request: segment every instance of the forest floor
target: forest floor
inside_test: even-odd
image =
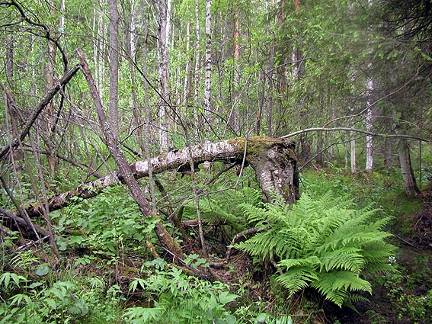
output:
[[[346,308],[341,309],[329,304],[323,305],[330,322],[351,323],[430,323],[429,317],[432,312],[432,188],[425,188],[417,198],[407,198],[404,194],[398,180],[395,181],[394,175],[383,173],[375,173],[371,175],[365,174],[359,174],[355,177],[329,175],[336,180],[346,184],[352,181],[351,189],[360,205],[366,201],[371,201],[387,214],[391,215],[393,219],[387,230],[393,234],[391,241],[397,248],[395,263],[395,272],[386,274],[374,281],[373,294],[369,297],[369,301],[357,303],[353,308]]]
[[[432,311],[432,212],[432,190],[425,190],[419,198],[408,199],[403,192],[400,176],[397,172],[359,173],[353,176],[340,168],[303,171],[301,184],[302,190],[314,187],[337,196],[349,195],[359,208],[370,205],[380,210],[379,217],[391,216],[392,220],[385,230],[392,232],[391,243],[398,247],[396,257],[390,261],[394,270],[376,278],[369,278],[374,290],[368,301],[356,303],[351,307],[340,308],[329,302],[324,302],[312,290],[291,299],[287,298],[286,292],[275,290],[270,278],[275,269],[270,265],[257,265],[244,253],[234,253],[227,267],[213,270],[217,278],[229,286],[198,280],[182,275],[166,266],[166,262],[149,251],[149,240],[157,246],[151,233],[155,223],[151,219],[144,222],[141,216],[123,188],[115,187],[93,199],[82,201],[52,214],[61,258],[57,265],[46,245],[3,256],[7,266],[3,269],[26,278],[33,283],[23,290],[5,290],[2,298],[16,301],[6,305],[0,305],[0,323],[21,322],[26,323],[28,315],[62,321],[81,317],[85,323],[116,322],[131,322],[138,316],[157,316],[141,313],[148,307],[169,307],[169,312],[178,318],[200,318],[214,302],[212,295],[224,296],[224,302],[219,300],[209,312],[214,316],[223,317],[228,324],[231,313],[239,323],[290,323],[290,321],[270,320],[274,314],[290,315],[296,323],[427,323]],[[243,188],[217,193],[219,189],[228,187],[238,181],[234,175],[227,175],[220,187],[214,188],[214,200],[204,200],[200,203],[203,220],[216,223],[223,219],[232,223],[232,227],[211,226],[206,228],[206,238],[210,254],[215,262],[222,260],[236,226],[246,226],[238,207],[243,201],[260,199],[252,189],[257,187],[250,169],[241,184]],[[181,243],[188,255],[188,265],[199,266],[208,262],[201,256],[196,226],[187,230],[192,239]],[[171,204],[175,205],[183,192],[189,192],[187,179],[183,178],[181,186],[176,188],[176,175],[172,174],[163,180],[172,196]],[[193,201],[183,211],[185,219],[196,217]],[[22,302],[23,296],[28,296],[27,308],[22,308]],[[198,174],[204,184],[206,174]],[[25,316],[18,320],[20,312]],[[166,318],[166,323],[175,322]]]

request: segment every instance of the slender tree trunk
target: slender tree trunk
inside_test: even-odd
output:
[[[372,93],[374,89],[374,82],[370,77],[367,81],[367,102],[366,100],[367,109],[366,113],[365,120],[366,131],[371,132],[373,131],[373,114],[371,105],[372,101]],[[366,164],[365,171],[372,171],[373,167],[373,137],[369,135],[366,135]]]
[[[387,170],[388,170],[392,169],[393,165],[393,140],[389,138],[386,137],[384,140],[384,149],[383,147],[384,153],[384,165]],[[386,116],[388,116],[388,122],[385,123],[389,126],[387,126],[387,130],[389,133],[394,132],[394,123],[393,114],[392,110],[391,112],[386,111]]]
[[[393,165],[393,155],[392,148],[393,142],[391,139],[387,138],[385,138],[384,141],[384,165],[387,170],[388,170],[392,169]]]
[[[195,56],[194,79],[194,107],[195,105],[194,112],[195,122],[198,122],[198,118],[199,96],[199,91],[200,69],[200,32],[199,9],[199,0],[195,0]]]
[[[285,55],[284,50],[279,49],[278,52],[279,62],[279,66],[277,67],[278,79],[278,89],[280,96],[286,93],[287,82],[286,77]],[[279,5],[279,9],[276,18],[277,24],[279,28],[283,28],[282,27],[285,21],[285,12],[286,0],[280,0]],[[294,57],[296,50],[294,49],[292,54],[293,56],[292,60],[295,61]],[[294,71],[298,69],[294,63],[293,67]],[[298,73],[294,73],[295,75],[294,79],[297,79]],[[297,6],[296,9],[297,12]]]
[[[186,51],[188,58],[185,69],[184,85],[183,90],[183,104],[187,106],[189,102],[191,87],[191,67],[193,59],[189,57],[190,53],[190,30],[191,26],[190,22],[188,22],[186,28]]]
[[[44,115],[44,140],[47,153],[48,151],[47,159],[50,172],[53,176],[56,168],[57,160],[53,151],[54,150],[53,143],[51,139],[51,129],[53,128],[55,117],[54,106],[53,102],[49,102],[45,109]],[[45,68],[45,79],[46,83],[45,90],[47,91],[53,87],[54,83],[54,73],[56,50],[56,46],[52,42],[48,40],[47,49],[47,62]],[[49,0],[49,5],[52,9],[54,5],[52,0]],[[52,11],[53,15],[55,13]]]
[[[135,68],[132,62],[129,59],[130,80],[131,84],[131,94],[132,112],[136,129],[136,139],[138,144],[140,148],[141,154],[144,155],[145,151],[144,138],[142,122],[143,121],[142,114],[138,100],[137,87]],[[129,43],[127,47],[128,54],[132,61],[136,61],[137,41],[136,28],[137,30],[136,19],[136,5],[135,0],[132,0],[131,5],[131,9],[129,23]]]
[[[416,183],[416,181],[412,167],[409,147],[408,143],[406,139],[401,138],[399,142],[399,158],[402,176],[403,176],[405,191],[408,197],[413,197],[420,193],[420,191]]]
[[[365,125],[366,131],[373,132],[373,113],[371,103],[372,105],[372,94],[374,90],[374,82],[371,76],[368,76],[366,83],[367,92],[366,109],[367,107],[365,118]],[[374,162],[373,157],[374,144],[373,143],[373,137],[367,134],[366,139],[366,162],[365,171],[372,171]],[[371,73],[372,63],[368,63],[369,74]],[[372,4],[372,0],[368,0],[369,8]],[[370,44],[367,45],[370,47]]]
[[[275,39],[273,39],[270,56],[269,63],[269,71],[267,79],[268,79],[268,91],[267,118],[267,132],[268,136],[272,136],[273,134],[273,101],[274,103],[273,96],[273,72],[274,68],[275,50]]]
[[[65,32],[65,13],[66,9],[65,4],[65,0],[61,0],[60,5],[61,17],[60,15],[59,31],[61,36],[63,36]]]
[[[97,85],[98,90],[103,103],[104,84],[105,62],[105,55],[104,57],[105,43],[104,39],[105,37],[105,32],[104,13],[103,11],[105,0],[99,0],[99,9],[95,10],[95,52],[94,54],[95,74]]]
[[[212,65],[211,48],[212,44],[211,37],[212,39],[211,30],[211,8],[212,0],[206,0],[206,14],[205,25],[206,41],[205,64],[205,84],[204,99],[205,115],[207,116],[207,120],[210,122],[212,117],[211,96],[211,75]]]
[[[302,78],[304,74],[304,66],[302,60],[303,55],[299,47],[293,47],[291,56],[292,62],[292,78],[294,82],[298,82]],[[310,157],[311,153],[311,141],[306,134],[302,134],[299,139],[300,147],[300,151],[301,157],[304,161],[308,161]],[[298,104],[300,111],[299,115],[301,122],[306,122],[307,115],[306,115],[304,107],[304,99],[300,99],[300,103],[299,101]],[[299,14],[301,7],[301,0],[294,0],[295,13]],[[280,73],[280,77],[282,77],[282,73]],[[284,82],[282,85],[285,85],[285,80]],[[284,91],[284,88],[281,89]]]
[[[117,8],[117,0],[108,0],[109,4],[110,17],[109,28],[110,32],[109,39],[110,44],[109,45],[110,74],[110,84],[109,107],[109,121],[111,125],[113,134],[116,139],[118,137],[119,127],[119,121],[118,102],[117,98],[118,94],[118,79],[119,59],[118,52],[119,48],[118,43],[118,28],[119,16]]]
[[[352,138],[350,142],[350,157],[351,173],[355,174],[357,170],[356,161],[356,141],[352,132],[351,134]]]
[[[259,105],[256,116],[255,123],[255,133],[256,135],[260,135],[262,126],[262,121],[265,104],[266,90],[266,80],[265,73],[261,70],[259,74],[259,78],[261,81],[261,95]]]
[[[168,127],[169,129],[167,111],[169,107],[167,107],[167,102],[169,102],[168,70],[168,50],[169,28],[167,18],[168,20],[168,5],[170,0],[157,0],[156,2],[158,10],[158,19],[159,23],[158,36],[158,47],[159,65],[158,70],[160,82],[160,92],[163,98],[160,101],[158,113],[160,130],[159,134],[160,146],[161,152],[167,152],[169,144],[168,137]]]
[[[233,81],[232,88],[233,96],[231,104],[231,109],[228,121],[231,127],[237,134],[240,129],[239,116],[239,101],[240,97],[239,94],[240,72],[239,68],[240,52],[240,32],[239,9],[235,8],[234,26],[233,41]]]
[[[6,40],[5,53],[6,73],[7,83],[4,87],[5,104],[6,110],[7,120],[10,125],[11,135],[11,139],[17,138],[19,134],[19,129],[20,115],[17,107],[15,101],[13,94],[14,80],[14,39],[13,35],[9,35]],[[21,158],[22,152],[18,151],[14,151],[14,159],[16,160]]]

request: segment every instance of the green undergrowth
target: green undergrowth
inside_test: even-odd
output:
[[[380,208],[384,214],[393,216],[390,224],[393,231],[399,233],[408,235],[412,234],[412,215],[419,211],[423,205],[420,199],[407,197],[404,192],[402,178],[398,170],[382,173],[378,172],[368,173],[360,173],[352,175],[343,170],[337,169],[325,169],[319,172],[307,170],[303,173],[301,186],[303,191],[310,189],[320,194],[330,191],[337,195],[350,195],[357,206],[361,207],[373,204],[376,208]]]
[[[3,241],[0,283],[0,323],[58,322],[75,323],[299,323],[322,319],[323,300],[342,306],[358,307],[367,297],[376,303],[375,298],[394,309],[392,318],[420,323],[430,315],[431,291],[430,272],[418,270],[430,268],[430,255],[426,253],[408,259],[403,255],[412,255],[402,248],[395,254],[390,243],[401,245],[388,231],[403,237],[411,235],[411,216],[421,208],[421,202],[404,197],[400,175],[375,173],[351,175],[336,169],[303,172],[301,181],[302,199],[292,208],[281,203],[264,204],[252,170],[246,168],[242,179],[227,171],[210,186],[203,185],[224,166],[216,164],[212,172],[200,171],[197,176],[199,204],[194,199],[190,177],[168,174],[159,177],[169,195],[169,200],[157,193],[157,207],[165,208],[170,204],[183,221],[197,219],[197,206],[204,223],[204,231],[211,259],[223,257],[234,235],[253,226],[265,230],[236,246],[253,257],[248,271],[232,261],[221,278],[237,278],[212,282],[194,277],[170,264],[153,231],[157,219],[144,218],[124,188],[116,186],[89,200],[76,200],[70,207],[51,213],[60,257],[59,262],[55,262],[47,245],[17,251],[12,249],[13,236]],[[208,261],[192,248],[184,260],[190,267],[209,267]],[[382,318],[389,321],[386,310],[363,311],[370,321]],[[164,218],[167,228],[182,246],[188,246],[181,233]],[[187,235],[195,239],[199,236],[196,227],[186,228]],[[166,259],[155,258],[149,249],[149,243],[155,245],[157,253]]]

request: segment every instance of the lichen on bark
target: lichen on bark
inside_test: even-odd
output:
[[[288,203],[292,203],[299,198],[297,160],[295,153],[295,143],[278,138],[274,138],[262,136],[256,136],[249,138],[238,138],[229,140],[230,144],[234,145],[246,151],[246,161],[252,166],[255,171],[258,182],[264,195],[266,201],[272,201],[276,199],[280,196]]]

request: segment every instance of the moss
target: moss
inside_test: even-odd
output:
[[[289,148],[289,143],[279,138],[276,138],[264,136],[254,136],[247,139],[244,137],[240,137],[228,140],[228,144],[234,145],[242,149],[245,147],[245,143],[247,142],[247,155],[252,156],[257,156],[261,155],[261,153],[278,144],[280,145],[284,145]],[[289,149],[291,154],[289,155],[295,160],[295,154],[293,150]]]

